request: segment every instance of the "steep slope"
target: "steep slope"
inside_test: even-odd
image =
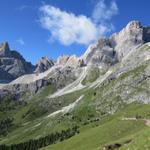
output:
[[[25,75],[2,87],[2,90],[14,91],[13,93],[5,94],[4,98],[0,100],[0,124],[7,121],[8,127],[2,130],[4,134],[0,134],[0,144],[5,144],[10,145],[25,142],[29,143],[29,139],[37,139],[41,142],[39,138],[44,137],[51,134],[64,132],[67,128],[79,127],[80,133],[69,139],[62,142],[58,140],[55,141],[56,144],[50,146],[44,149],[57,150],[57,149],[72,150],[91,150],[104,149],[118,145],[120,145],[119,149],[126,149],[126,146],[133,147],[137,149],[143,148],[144,144],[149,148],[149,127],[145,121],[150,119],[150,92],[149,88],[150,82],[150,46],[147,29],[132,22],[120,33],[121,35],[124,30],[123,38],[119,43],[122,49],[121,51],[117,51],[117,45],[111,45],[111,39],[100,40],[96,46],[87,51],[84,55],[79,58],[72,56],[61,56],[54,65],[44,73]],[[20,95],[21,91],[22,91],[21,99],[16,100],[16,95],[14,95],[16,88]],[[31,95],[30,92],[34,85],[37,87],[39,83],[39,89]],[[142,41],[135,43],[135,37],[139,38],[138,34],[142,34]],[[126,52],[124,48],[125,41],[131,44],[129,48]],[[120,52],[125,52],[122,57],[118,57]],[[133,29],[127,33],[125,29],[129,28]],[[46,84],[40,84],[40,81],[44,82]],[[29,88],[29,92],[24,92]],[[84,65],[80,66],[81,61]],[[76,63],[67,63],[71,61]],[[116,36],[121,37],[118,33]],[[124,36],[126,32],[127,37]],[[146,35],[143,35],[146,31]],[[109,59],[111,61],[105,61]]]

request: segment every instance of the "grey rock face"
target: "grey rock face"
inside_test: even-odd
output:
[[[89,46],[89,47],[83,56],[82,56],[86,64],[95,64],[99,65],[103,64],[108,65],[112,65],[117,62],[120,61],[125,56],[132,50],[138,46],[150,41],[150,27],[143,27],[139,21],[130,21],[127,26],[120,31],[119,33],[115,33],[109,38],[103,38],[99,40],[96,44]]]
[[[35,74],[36,73],[40,73],[45,71],[52,67],[54,64],[55,63],[51,60],[50,60],[46,57],[42,57],[38,62],[36,66]]]
[[[65,65],[67,62],[69,58],[69,56],[67,55],[63,55],[59,57],[58,58],[56,62],[57,65]]]
[[[150,80],[150,43],[147,43],[131,51],[131,53],[126,57],[122,59],[122,61],[115,66],[112,74],[108,83],[111,83],[112,80],[116,80],[115,84],[111,85],[109,90],[107,90],[108,93],[106,94],[111,95],[111,93],[114,93],[114,95],[119,95],[124,102],[126,102],[130,103],[134,101],[138,101],[144,103],[150,103],[150,94],[149,90]],[[107,83],[105,80],[105,84]]]
[[[2,90],[1,90],[0,90],[2,94],[2,91],[4,91],[5,88],[5,91],[8,91],[13,94],[14,92],[16,95],[20,95],[19,94],[24,92],[28,92],[32,94],[36,93],[39,90],[43,87],[47,85],[48,85],[49,81],[47,80],[42,79],[38,80],[29,84],[14,84],[5,86]]]
[[[26,74],[30,73],[34,70],[34,66],[30,63],[26,62],[24,58],[17,52],[15,51],[11,51],[9,47],[8,43],[3,43],[1,44],[0,45],[0,73],[1,71],[0,76],[0,80],[3,81],[10,81],[17,78],[18,77],[24,74]]]
[[[117,62],[117,57],[116,53],[112,47],[111,48],[111,44],[109,40],[110,39],[106,39],[105,38],[101,39],[94,45],[89,46],[88,50],[85,53],[82,57],[86,64],[89,65],[93,64],[95,65],[104,66],[104,64],[109,65],[111,65]]]
[[[78,69],[74,69],[74,70],[70,67],[66,67],[62,68],[57,68],[48,73],[47,76],[43,77],[31,82],[27,82],[21,83],[23,82],[18,82],[12,83],[12,82],[3,86],[3,88],[0,88],[0,95],[4,95],[4,93],[8,92],[12,94],[20,95],[20,93],[28,92],[29,93],[34,94],[36,93],[45,86],[49,84],[52,84],[56,89],[60,89],[64,87],[70,83],[77,79],[78,75],[76,75],[78,71],[80,75],[80,71],[81,72],[80,68]],[[27,77],[23,79],[26,80],[32,75],[26,75]],[[31,74],[35,76],[37,75],[33,74]]]
[[[145,43],[148,42],[150,42],[150,27],[144,27],[143,30],[143,39]]]
[[[150,42],[150,28],[146,27],[143,27],[139,21],[130,21],[127,26],[122,30],[118,33],[113,34],[110,38],[110,41],[112,46],[116,51],[118,55],[119,60],[120,60],[125,56],[133,49],[139,45],[141,45],[147,42]]]
[[[1,43],[0,46],[0,57],[10,57],[11,55],[8,43],[6,41],[5,43]]]
[[[70,56],[66,64],[66,66],[69,66],[73,68],[83,67],[85,64],[84,65],[84,60],[79,58],[75,55],[71,55],[73,56]]]
[[[129,23],[123,30],[118,33],[113,34],[110,38],[111,44],[113,48],[117,51],[119,60],[129,53],[131,49],[132,49],[137,46],[137,45],[142,44],[144,43],[143,38],[143,28],[140,23],[141,22],[135,21],[131,21],[133,22],[129,22]]]
[[[78,57],[75,55],[70,56],[66,55],[64,55],[60,56],[57,60],[56,65],[58,65],[70,67],[75,68],[82,67],[86,64],[85,63],[83,59]]]

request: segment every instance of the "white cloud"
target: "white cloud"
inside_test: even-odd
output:
[[[93,12],[92,16],[94,20],[94,21],[99,22],[111,20],[111,19],[114,15],[118,14],[118,7],[115,1],[112,1],[110,5],[111,6],[107,6],[105,3],[105,0],[99,0],[99,1],[96,5]]]
[[[98,10],[102,8],[100,6],[99,8],[99,3],[96,5],[93,14],[93,18],[90,18],[84,15],[78,15],[78,16],[72,13],[60,10],[59,8],[54,7],[50,5],[43,5],[40,9],[41,14],[40,21],[41,24],[43,28],[47,29],[50,33],[50,39],[58,40],[61,44],[66,45],[70,45],[74,43],[81,44],[88,44],[94,41],[99,37],[104,35],[112,29],[112,25],[105,22],[104,24],[104,21],[102,22],[97,23],[98,18],[99,19],[103,19],[107,20],[107,18],[111,19],[111,18],[115,13],[113,14],[111,13],[117,6],[115,2],[112,2],[111,4],[111,8],[110,13],[107,9],[106,5],[104,5],[106,9],[102,9],[105,10],[107,13],[108,18],[101,17],[99,18],[95,16],[97,15],[98,17],[98,13],[103,11],[100,11]],[[101,14],[100,14],[101,16],[103,15]],[[104,0],[103,3],[104,4]]]
[[[17,43],[21,45],[25,45],[25,43],[23,39],[21,38],[20,38],[16,40]]]

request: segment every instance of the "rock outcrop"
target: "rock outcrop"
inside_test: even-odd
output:
[[[109,65],[109,66],[117,62],[117,56],[115,50],[111,47],[109,39],[105,39],[105,38],[98,40],[98,42],[96,44],[92,45],[91,44],[85,53],[82,57],[82,58],[88,66],[89,65],[99,65],[97,66]]]
[[[70,56],[66,55],[64,55],[60,56],[57,60],[56,65],[61,65],[61,66],[74,68],[83,67],[85,64],[84,60],[81,58],[80,58],[75,55]]]
[[[67,55],[63,55],[59,57],[58,58],[56,62],[57,65],[65,65],[67,62],[69,58],[69,56]]]
[[[41,73],[46,71],[52,67],[53,65],[54,67],[54,62],[53,61],[48,59],[48,57],[42,57],[38,62],[36,65],[36,68],[35,73]]]
[[[98,41],[97,43],[90,46],[82,57],[83,59],[87,65],[90,64],[102,65],[102,64],[106,66],[107,65],[112,65],[117,62],[120,61],[125,56],[133,49],[147,42],[150,42],[150,27],[143,27],[139,21],[133,21],[129,22],[125,28],[124,28],[119,32],[114,34],[108,38],[103,38],[99,40]]]
[[[140,22],[136,21],[131,21],[133,22],[129,22],[127,26],[122,30],[118,33],[114,33],[110,38],[111,45],[116,51],[118,55],[119,60],[125,56],[125,55],[129,53],[129,51],[139,45],[144,43],[143,38],[143,27],[142,27]]]
[[[119,60],[120,60],[130,52],[130,51],[138,46],[143,44],[147,42],[150,42],[150,28],[146,27],[143,27],[139,21],[130,21],[125,28],[118,33],[113,34],[110,38],[111,46],[114,48],[118,55]]]
[[[1,82],[11,81],[11,80],[15,79],[20,76],[24,74],[26,74],[30,73],[34,70],[34,66],[30,63],[25,61],[25,59],[16,51],[11,51],[7,42],[5,43],[0,44],[0,78]]]
[[[11,54],[8,43],[6,41],[5,43],[1,43],[0,46],[0,57],[10,57],[11,55]]]

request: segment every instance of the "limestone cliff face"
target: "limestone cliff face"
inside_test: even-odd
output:
[[[11,54],[8,43],[6,41],[5,43],[1,43],[0,46],[0,58],[5,57],[10,57],[11,55]]]
[[[108,38],[103,38],[99,40],[98,41],[97,43],[90,46],[89,47],[83,56],[82,56],[87,65],[90,64],[94,64],[101,65],[103,64],[108,65],[112,65],[117,62],[120,61],[125,56],[132,50],[137,47],[147,42],[150,42],[150,27],[143,27],[139,21],[133,21],[129,22],[125,28],[124,28],[119,32],[114,34]]]
[[[133,21],[129,22],[125,28],[124,28],[118,33],[113,34],[110,38],[110,41],[112,46],[116,51],[118,55],[119,60],[120,60],[126,55],[133,49],[138,46],[147,42],[150,42],[150,28],[146,27],[143,27],[139,21]]]
[[[124,57],[127,53],[129,53],[130,50],[139,45],[144,43],[143,38],[143,27],[142,27],[140,22],[136,21],[131,21],[133,22],[129,22],[128,25],[124,28],[118,33],[113,34],[110,38],[110,41],[112,46],[116,51],[118,55],[119,60]]]
[[[18,52],[10,50],[9,46],[7,42],[0,44],[0,80],[1,82],[10,81],[17,78],[18,77],[24,74],[26,74],[30,73],[34,70],[34,66],[30,63],[25,61],[25,60]]]
[[[64,67],[69,67],[76,68],[81,67],[85,65],[84,60],[80,58],[75,55],[70,56],[66,55],[62,55],[64,56],[60,56],[57,60],[56,65],[60,65]]]
[[[117,62],[116,52],[114,50],[111,46],[110,44],[111,44],[109,40],[104,38],[99,40],[98,41],[96,44],[92,45],[91,44],[85,53],[82,57],[86,64],[89,65],[93,65],[91,64],[100,66],[107,65],[111,65],[115,63],[116,62]]]
[[[67,55],[63,55],[59,57],[58,58],[56,62],[57,65],[65,65],[67,62],[69,58],[69,56]]]
[[[48,57],[43,57],[37,62],[36,67],[35,73],[41,73],[48,70],[49,69],[54,65],[54,62],[53,61],[48,59]]]

